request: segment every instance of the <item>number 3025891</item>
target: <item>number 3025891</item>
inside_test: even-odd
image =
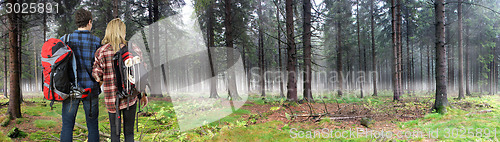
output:
[[[47,13],[58,13],[58,9],[59,5],[58,3],[7,3],[5,4],[6,12],[7,13],[20,13],[24,14]]]

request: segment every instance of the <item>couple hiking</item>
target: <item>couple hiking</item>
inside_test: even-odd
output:
[[[73,132],[76,116],[80,102],[82,101],[88,130],[88,142],[99,142],[98,118],[99,114],[99,99],[98,97],[101,92],[101,87],[104,95],[104,100],[109,116],[111,134],[111,142],[120,142],[121,124],[123,122],[124,141],[134,141],[134,121],[136,113],[137,101],[144,107],[148,102],[147,97],[139,95],[125,98],[118,97],[116,93],[119,93],[116,83],[118,80],[115,74],[115,69],[113,61],[114,55],[123,48],[127,48],[127,41],[125,40],[126,32],[126,25],[118,18],[112,20],[108,23],[103,40],[91,34],[93,20],[91,12],[83,9],[78,9],[74,15],[75,24],[79,28],[72,33],[61,37],[61,41],[65,41],[67,46],[71,47],[76,63],[76,74],[77,85],[82,88],[90,88],[91,90],[87,97],[83,98],[70,98],[62,100],[62,128],[60,138],[61,142],[69,142],[73,140]]]

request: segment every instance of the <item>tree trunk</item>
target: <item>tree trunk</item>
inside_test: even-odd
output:
[[[447,53],[448,61],[448,89],[449,87],[451,91],[454,92],[454,48],[452,44],[448,44],[448,55]],[[450,30],[449,30],[445,32],[448,33],[449,33]],[[444,34],[447,35],[451,35],[449,34]]]
[[[359,22],[360,24],[359,15],[360,17],[359,10],[359,0],[357,0],[356,3],[357,8],[356,9],[356,16],[357,32],[357,41],[359,56],[358,54],[359,62],[358,70],[361,70],[362,61],[361,60],[361,49],[360,32],[360,26]],[[362,98],[364,97],[363,90],[363,85],[362,81],[359,82],[360,88],[360,98]],[[358,81],[360,80],[355,80]]]
[[[261,97],[265,97],[266,95],[265,93],[266,85],[265,81],[266,79],[264,75],[265,69],[264,65],[265,63],[264,58],[265,60],[264,51],[264,46],[263,31],[263,27],[262,20],[263,22],[262,8],[262,4],[261,0],[258,0],[258,8],[257,13],[259,18],[258,23],[259,28],[258,29],[258,46],[259,68],[260,77],[259,80],[259,86],[261,94]]]
[[[397,101],[400,100],[400,89],[399,66],[399,58],[398,35],[397,24],[398,20],[396,4],[396,0],[391,0],[392,18],[392,36],[393,56],[393,65],[392,72],[393,76],[392,77],[393,87],[393,91],[394,95],[393,100]]]
[[[250,67],[248,61],[248,59],[246,59],[246,52],[247,54],[248,47],[246,47],[246,43],[244,42],[242,42],[242,55],[241,53],[243,65],[244,71],[245,72],[244,77],[241,78],[245,81],[246,81],[246,86],[247,84],[246,91],[248,93],[250,92],[249,87],[250,89],[249,85],[249,81],[250,82],[249,78],[246,77],[246,76],[251,73],[246,70],[247,69]],[[246,88],[244,86],[244,85],[240,87]]]
[[[343,77],[342,60],[343,49],[342,46],[342,31],[341,33],[342,28],[341,24],[341,20],[338,20],[337,23],[337,58],[336,63],[337,67],[337,71],[339,80],[338,85],[338,96],[340,96],[340,98],[343,94],[342,95],[343,85]]]
[[[4,79],[4,82],[3,91],[5,98],[9,98],[8,91],[8,81],[7,81],[9,77],[6,75],[8,75],[7,71],[8,73],[7,66],[8,66],[7,61],[8,61],[7,59],[8,55],[7,51],[11,48],[8,48],[8,43],[6,40],[4,43],[4,77],[3,75]]]
[[[375,38],[374,32],[375,28],[374,13],[375,9],[374,0],[370,0],[370,7],[371,13],[370,11],[371,27],[371,31],[370,29],[371,34],[371,38],[372,54],[372,62],[373,62],[372,67],[373,71],[376,73],[374,76],[373,74],[373,96],[377,96],[377,73],[376,56]]]
[[[215,42],[214,31],[214,12],[213,14],[214,6],[214,1],[212,0],[208,8],[207,13],[208,20],[207,21],[207,28],[208,50],[208,56],[209,60],[210,68],[211,75],[209,89],[210,87],[210,98],[219,98],[219,96],[217,92],[217,81],[218,77],[216,73],[215,72],[214,66],[215,66],[213,62],[212,53],[213,52],[211,48],[215,47],[214,42]]]
[[[22,39],[23,39],[22,35],[23,31],[22,32],[23,24],[22,17],[23,17],[22,13],[20,14],[18,14],[17,25],[18,23],[18,29],[17,27],[18,33],[17,32],[18,40],[17,47],[18,53],[18,58],[19,70],[18,68],[19,74],[18,72],[19,78],[19,84],[20,88],[19,97],[19,102],[20,104],[23,100],[23,90],[22,85],[23,87],[22,72],[22,68],[23,63],[22,56]],[[22,1],[23,0],[19,1],[22,2]]]
[[[495,63],[496,56],[495,58],[496,54],[496,47],[493,47],[493,58],[491,62],[490,75],[490,84],[489,82],[490,88],[489,87],[490,91],[490,95],[494,95],[495,93],[495,87],[496,71],[496,61]]]
[[[229,67],[230,63],[234,60],[233,36],[232,31],[233,33],[232,20],[232,4],[231,0],[225,0],[225,20],[224,22],[226,30],[225,34],[226,40],[226,45],[228,49],[226,51],[227,55],[228,75],[228,90],[230,98],[238,100],[242,97],[239,97],[237,89],[236,82],[235,74],[233,69]]]
[[[431,49],[430,45],[427,49],[427,90],[430,92],[432,89],[432,83],[431,76],[432,74],[431,69],[432,67],[430,59],[431,54],[430,49],[431,51],[430,47]]]
[[[20,14],[11,13],[9,15],[8,13],[9,27],[9,33],[10,45],[9,49],[10,59],[10,63],[9,67],[10,73],[10,87],[9,96],[10,94],[9,101],[8,113],[11,117],[15,118],[19,118],[23,116],[21,114],[20,99],[20,74],[19,53],[18,38],[19,24],[16,22],[20,22]],[[18,1],[14,0],[9,0],[9,3],[15,3]]]
[[[435,103],[433,107],[434,110],[439,113],[445,113],[448,105],[447,94],[447,83],[446,85],[447,75],[446,73],[447,69],[447,59],[445,43],[446,43],[445,38],[445,5],[444,7],[445,0],[436,0],[434,4],[435,5],[436,29],[435,35],[436,37],[436,84]]]
[[[280,95],[283,99],[285,97],[284,94],[283,83],[284,77],[282,73],[283,71],[282,61],[281,44],[281,35],[280,14],[280,10],[279,6],[280,4],[280,0],[277,0],[276,6],[277,10],[276,12],[277,24],[278,25],[277,29],[278,33],[278,50],[279,72],[280,78],[279,82],[280,88],[279,86],[280,91]]]
[[[113,16],[114,18],[118,18],[119,17],[119,13],[118,9],[119,5],[119,0],[113,0]],[[158,0],[154,0],[156,1]]]
[[[412,65],[413,63],[411,61],[412,57],[410,54],[410,42],[411,30],[410,23],[412,20],[410,13],[410,7],[407,6],[405,10],[406,16],[406,50],[407,54],[406,61],[406,70],[407,68],[406,75],[407,80],[406,78],[407,91],[409,95],[413,88],[412,86],[413,82],[412,77],[412,72],[413,70]]]
[[[466,26],[466,46],[467,44],[465,55],[465,86],[466,90],[465,91],[467,96],[471,96],[470,89],[470,66],[469,68],[470,64],[469,51],[470,47],[469,40],[469,26]]]
[[[424,48],[426,47],[424,46],[420,48],[420,83],[421,87],[420,85],[421,90],[424,90],[424,78],[423,74],[424,70],[423,61],[424,63],[423,55],[424,53],[423,48]]]
[[[155,65],[153,60],[154,58],[158,58],[156,53],[156,48],[158,48],[154,45],[154,41],[156,37],[154,33],[155,31],[153,26],[149,27],[148,37],[152,40],[148,41],[148,42],[146,47],[150,54],[150,64],[152,68],[150,72],[152,75],[149,76],[148,81],[150,86],[150,92],[152,97],[156,97],[161,96],[162,90],[161,92],[160,85],[162,83],[158,83],[157,75],[158,71],[153,68],[157,65]],[[148,24],[151,25],[155,22],[154,17],[154,11],[153,7],[154,7],[152,0],[148,0]]]
[[[399,88],[399,97],[404,94],[403,85],[403,59],[402,54],[403,56],[402,45],[402,20],[401,7],[402,3],[401,0],[397,0],[396,9],[397,7],[397,39],[398,57],[398,70]],[[398,99],[399,101],[399,98]]]
[[[296,67],[296,50],[294,38],[294,24],[293,19],[294,21],[293,10],[293,0],[286,0],[286,18],[287,40],[287,52],[288,56],[287,63],[288,78],[287,85],[287,99],[290,101],[297,101],[297,88]]]
[[[305,70],[303,75],[304,87],[303,91],[304,99],[309,102],[314,101],[312,96],[311,83],[312,70],[311,65],[311,38],[312,34],[311,29],[311,0],[303,0],[304,16],[303,27],[304,33],[303,37],[304,55],[304,70]]]
[[[463,0],[458,0],[458,36],[459,60],[458,70],[459,82],[458,80],[459,86],[459,97],[457,98],[461,99],[465,98],[465,97],[463,89],[463,83],[464,79],[463,70],[464,66],[463,59],[463,45],[462,41],[463,37],[462,32],[463,27],[462,18],[462,5],[461,1]]]

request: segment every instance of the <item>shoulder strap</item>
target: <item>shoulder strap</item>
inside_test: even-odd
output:
[[[65,38],[64,43],[69,46],[68,44],[69,42],[69,38],[70,34],[67,34],[63,37],[65,37],[64,40]]]
[[[77,72],[76,59],[73,51],[72,58],[72,69],[74,74],[75,80],[75,82],[74,83],[77,88],[78,88],[78,79]],[[64,43],[68,46],[69,46],[70,36],[70,34],[66,34],[64,37]]]

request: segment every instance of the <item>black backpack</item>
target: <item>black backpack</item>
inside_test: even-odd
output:
[[[138,103],[137,107],[139,108],[139,113],[140,111],[140,101],[142,97],[141,93],[136,89],[136,87],[135,82],[129,80],[129,77],[133,77],[134,76],[133,71],[133,66],[127,67],[125,63],[125,61],[129,60],[129,61],[133,62],[133,57],[130,52],[129,52],[127,47],[123,47],[113,55],[113,68],[115,75],[116,82],[115,86],[117,87],[116,99],[115,103],[116,107],[116,126],[119,126],[121,121],[119,115],[120,117],[120,107],[119,109],[120,103],[119,99],[127,99],[127,103],[128,103],[130,99],[136,96],[138,97],[137,103]],[[120,127],[116,127],[117,131],[116,131],[119,136],[120,131],[119,130]],[[126,105],[129,106],[129,104]],[[127,109],[129,109],[128,106]],[[138,115],[135,116],[138,117]]]

